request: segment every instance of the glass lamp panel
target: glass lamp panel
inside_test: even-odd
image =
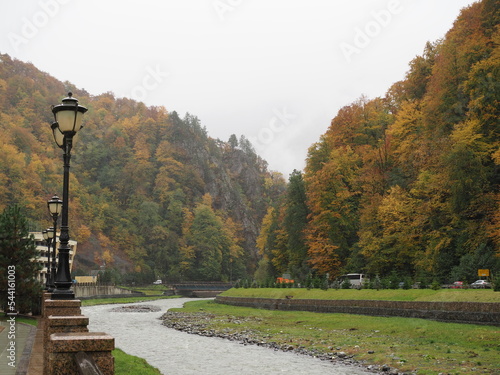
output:
[[[62,147],[64,143],[64,135],[60,130],[58,126],[57,125],[52,127],[54,139],[56,143],[59,147]]]
[[[59,215],[60,214],[62,210],[62,206],[63,202],[56,196],[54,196],[48,203],[49,210],[52,215],[58,214],[56,215]]]
[[[63,133],[70,132],[76,132],[80,129],[82,121],[83,115],[81,112],[77,111],[73,108],[69,107],[68,109],[59,110],[56,114],[56,120],[59,124],[60,131]],[[75,120],[75,115],[76,117],[76,123]]]
[[[53,237],[54,239],[54,228],[52,227],[47,230],[48,238],[52,239]]]

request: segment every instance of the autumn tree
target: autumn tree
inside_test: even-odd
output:
[[[236,237],[236,228],[233,222],[229,221],[225,225],[223,220],[216,214],[212,207],[212,199],[210,195],[206,194],[194,210],[192,220],[186,229],[185,238],[185,242],[182,253],[186,277],[192,280],[217,281],[226,280],[226,281],[241,272],[242,265],[239,261],[242,254],[241,248]]]

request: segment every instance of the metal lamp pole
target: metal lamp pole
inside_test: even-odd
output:
[[[54,281],[56,273],[56,250],[57,238],[56,234],[57,228],[57,223],[58,217],[62,211],[63,201],[59,199],[58,195],[54,195],[47,203],[48,209],[52,217],[53,221],[53,228],[49,228],[53,231],[48,235],[51,235],[53,239],[53,250],[52,262],[51,264],[49,255],[49,266],[51,267],[50,278],[50,285],[48,290],[52,292],[55,288]]]
[[[51,265],[53,262],[53,260],[56,258],[52,258],[52,262],[51,261],[51,255],[50,257],[51,248],[49,248],[49,253],[48,258],[49,266],[48,264],[49,270],[48,269],[49,280],[49,284],[47,290],[47,291],[52,292],[54,288],[53,279],[54,281],[55,270],[52,269]],[[47,234],[49,238],[49,241],[52,245],[52,247],[55,246],[55,239],[53,229],[55,228],[51,227],[47,229]],[[53,257],[55,256],[54,254]]]
[[[42,231],[42,234],[44,239],[46,243],[48,254],[48,258],[46,276],[45,290],[49,290],[50,286],[50,277],[51,279],[50,271],[51,259],[50,261],[51,241],[51,240],[48,235],[48,231],[47,229]]]
[[[72,97],[71,91],[67,98],[63,99],[61,104],[53,107],[52,110],[56,121],[51,126],[56,144],[64,150],[63,159],[64,163],[63,184],[63,198],[60,236],[58,260],[58,264],[54,282],[55,288],[52,294],[52,299],[74,299],[74,293],[71,289],[72,283],[69,264],[69,254],[71,249],[69,245],[70,238],[68,220],[69,212],[68,208],[69,204],[69,173],[72,145],[74,136],[81,127],[81,123],[83,115],[88,109],[78,104],[78,100]]]

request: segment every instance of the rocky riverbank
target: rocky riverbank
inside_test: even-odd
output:
[[[259,321],[259,317],[246,318],[230,316],[226,316],[222,317],[207,313],[194,313],[172,312],[169,311],[161,317],[164,326],[188,333],[209,337],[217,337],[233,341],[238,342],[244,345],[256,345],[276,350],[314,357],[326,361],[352,366],[361,367],[374,373],[392,375],[411,375],[408,373],[401,373],[387,365],[369,365],[358,361],[338,348],[330,347],[331,352],[326,353],[313,349],[308,349],[303,346],[290,344],[280,344],[273,341],[271,335],[267,336],[253,330],[243,329],[239,330],[228,328],[220,329],[214,329],[213,326],[218,321],[226,323],[230,322],[244,327],[246,323],[252,320]]]
[[[158,312],[162,310],[159,307],[151,305],[126,305],[118,307],[109,310],[112,312],[141,312],[145,313],[154,312]]]

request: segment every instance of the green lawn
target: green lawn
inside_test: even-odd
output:
[[[23,323],[35,326],[35,328],[38,324],[38,320],[37,319],[21,316],[16,316],[16,323]],[[5,321],[9,319],[8,318],[3,312],[0,317],[0,321],[1,320]]]
[[[171,310],[176,311],[215,314],[207,321],[208,329],[214,329],[227,333],[250,332],[260,340],[270,341],[295,347],[302,346],[327,353],[342,351],[358,360],[380,365],[387,364],[407,372],[415,371],[418,375],[443,374],[500,374],[500,328],[496,327],[437,322],[428,320],[403,318],[388,318],[341,314],[328,314],[324,313],[271,311],[217,304],[212,301],[197,301],[186,304],[185,308]]]
[[[392,290],[386,289],[382,290],[360,289],[362,290],[348,289],[330,289],[326,290],[314,289],[308,290],[304,288],[234,288],[222,293],[221,296],[242,297],[271,298],[285,298],[285,296],[292,296],[297,299],[322,299],[329,300],[333,299],[344,300],[384,300],[407,301],[425,301],[429,302],[433,301],[446,302],[500,302],[500,292],[495,292],[491,289],[443,289],[437,290],[426,289]]]
[[[139,374],[144,375],[161,375],[161,372],[156,368],[148,364],[144,359],[134,356],[128,354],[117,348],[112,353],[115,359],[115,374],[118,375],[128,375],[126,374],[135,375]]]

